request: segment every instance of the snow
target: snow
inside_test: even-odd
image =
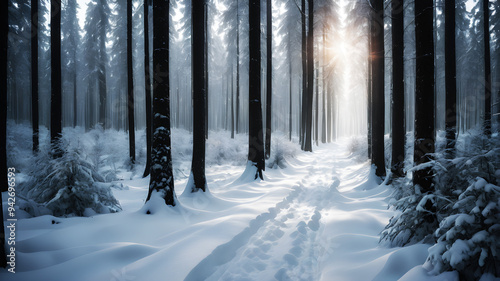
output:
[[[111,169],[117,174],[111,189],[124,211],[116,213],[96,215],[89,210],[86,217],[57,218],[49,215],[17,220],[16,245],[16,273],[12,274],[0,268],[0,280],[106,281],[111,280],[392,280],[459,280],[455,271],[432,276],[422,266],[427,258],[429,245],[417,244],[402,248],[386,248],[379,245],[379,235],[396,211],[387,209],[391,187],[377,181],[368,161],[361,161],[359,155],[352,156],[349,139],[315,147],[312,154],[291,148],[296,145],[280,140],[287,147],[279,162],[287,165],[275,165],[264,172],[265,180],[250,180],[245,172],[251,165],[245,162],[247,136],[237,135],[235,140],[231,140],[227,132],[211,132],[207,145],[207,179],[208,193],[182,193],[188,182],[190,162],[190,136],[188,131],[174,129],[172,145],[176,191],[178,195],[176,207],[165,206],[160,195],[155,192],[145,206],[145,201],[148,191],[149,178],[140,178],[142,168],[126,169],[127,152],[120,156],[100,155],[101,159],[114,159],[116,166],[109,162],[101,165],[101,170]],[[114,151],[111,146],[126,147],[127,141],[122,132],[105,137],[117,141],[102,151]],[[463,247],[457,244],[452,258],[459,258]],[[144,160],[139,152],[138,164]]]

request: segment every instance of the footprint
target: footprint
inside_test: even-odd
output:
[[[285,254],[283,257],[283,258],[290,266],[294,266],[298,265],[298,262],[296,257],[290,254]]]

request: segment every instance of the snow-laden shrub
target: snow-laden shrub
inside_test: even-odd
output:
[[[429,255],[425,265],[434,275],[451,270],[456,270],[467,280],[478,280],[485,273],[490,273],[500,278],[500,187],[489,183],[484,178],[477,178],[458,198],[454,204],[450,215],[442,220],[435,234],[439,241],[429,249]]]
[[[270,159],[266,162],[268,162],[268,167],[275,169],[279,168],[283,169],[287,167],[286,159],[294,158],[300,149],[297,144],[293,143],[287,139],[284,135],[279,135],[272,138],[271,147],[271,152]]]
[[[453,213],[453,207],[466,187],[479,176],[494,184],[497,180],[496,172],[499,168],[500,149],[494,146],[500,141],[498,136],[488,139],[480,135],[475,136],[467,136],[457,142],[457,157],[453,159],[446,159],[444,152],[439,152],[432,155],[435,160],[420,165],[410,169],[410,172],[426,167],[431,167],[434,173],[434,182],[432,192],[423,194],[418,187],[414,186],[410,178],[398,179],[393,182],[394,191],[390,205],[398,211],[386,227],[381,236],[381,242],[393,246],[402,246],[419,242],[435,243],[437,238],[433,235],[440,223]],[[468,143],[467,148],[462,145]]]
[[[396,189],[393,196],[397,197],[390,203],[397,211],[396,215],[391,218],[389,223],[381,233],[381,243],[390,246],[402,246],[414,244],[423,241],[427,243],[434,241],[433,233],[438,226],[437,218],[442,210],[438,207],[443,205],[447,199],[438,194],[422,193],[419,186],[414,186],[410,179],[406,178],[401,178],[393,180],[392,186]]]
[[[354,159],[357,162],[363,162],[367,160],[368,158],[368,142],[366,137],[358,136],[350,138],[348,148],[350,153],[350,157]]]
[[[82,151],[81,145],[72,146],[62,140],[61,144],[64,152],[61,158],[51,159],[49,152],[40,152],[38,156],[34,158],[32,165],[32,170],[30,173],[31,179],[22,185],[21,191],[27,199],[32,201],[51,211],[54,216],[88,216],[97,213],[103,213],[116,212],[121,210],[119,203],[114,197],[108,184],[103,184],[104,180],[98,172],[92,162],[87,160]],[[26,208],[25,211],[29,212],[31,208]],[[30,215],[37,215],[35,212]]]

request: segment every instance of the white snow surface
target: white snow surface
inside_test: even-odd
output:
[[[286,169],[266,169],[264,181],[251,181],[242,176],[245,169],[245,159],[226,161],[214,159],[207,160],[207,180],[210,192],[181,195],[187,183],[187,177],[177,177],[175,183],[178,203],[177,207],[167,207],[159,200],[149,203],[157,208],[153,215],[146,215],[143,208],[147,194],[149,178],[140,178],[141,172],[121,171],[115,184],[124,188],[113,188],[113,192],[123,208],[123,212],[85,217],[58,218],[46,216],[18,220],[16,232],[16,274],[0,268],[0,280],[103,281],[134,280],[141,281],[180,280],[401,280],[409,281],[424,280],[459,280],[454,271],[431,277],[422,266],[427,256],[429,245],[419,244],[403,248],[385,248],[378,245],[379,235],[394,213],[386,207],[392,188],[383,184],[379,185],[371,173],[369,161],[361,162],[349,152],[349,140],[345,139],[335,143],[314,147],[314,153],[299,152],[292,158],[286,158]],[[175,160],[179,169],[190,166],[190,156]],[[237,137],[238,146],[244,150],[246,137]],[[221,144],[231,142],[226,134],[219,134]],[[212,143],[211,155],[231,152],[218,148],[214,152]],[[176,150],[174,137],[172,152]],[[234,145],[228,149],[237,150]]]

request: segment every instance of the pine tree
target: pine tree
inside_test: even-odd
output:
[[[0,219],[0,266],[6,268],[7,264],[5,246],[5,229],[4,224],[2,192],[7,191],[8,184],[7,173],[7,132],[6,128],[7,116],[7,53],[8,31],[9,28],[8,23],[8,11],[9,1],[3,1],[1,5],[0,12],[0,80],[0,106],[2,107],[0,111],[0,169],[3,173],[0,173]]]
[[[434,72],[434,52],[433,23],[433,0],[420,0],[415,2],[415,15],[416,65],[415,113],[415,130],[414,161],[415,165],[426,163],[431,160],[430,154],[434,153],[435,149],[435,141],[434,112],[435,105],[434,96],[434,87],[435,83]],[[413,180],[414,185],[419,185],[422,193],[432,192],[433,180],[433,172],[430,167],[414,171]],[[430,205],[425,207],[431,208]]]
[[[457,119],[456,104],[457,95],[456,76],[456,49],[455,28],[456,24],[455,19],[456,19],[455,12],[455,0],[446,0],[445,3],[445,75],[446,101],[445,125],[446,135],[446,149],[447,151],[446,156],[451,159],[454,158],[455,152],[456,128]]]
[[[236,0],[236,49],[237,47],[236,54],[236,99],[235,103],[236,107],[235,112],[235,127],[236,133],[240,133],[239,126],[239,121],[240,93],[240,33],[240,19],[239,0]]]
[[[193,106],[193,151],[190,181],[185,188],[193,193],[200,191],[205,192],[207,187],[205,172],[205,147],[206,119],[206,103],[207,87],[205,71],[206,71],[206,51],[207,44],[206,37],[206,22],[205,18],[206,0],[192,0],[192,7],[192,76]]]
[[[33,140],[33,152],[39,152],[39,105],[38,107],[39,99],[39,95],[38,91],[39,87],[38,80],[38,11],[38,0],[32,0],[31,3],[31,86],[32,118]]]
[[[269,159],[271,151],[271,139],[272,129],[271,127],[272,121],[272,72],[273,74],[272,67],[272,30],[272,0],[268,0],[266,8],[267,28],[267,39],[266,43],[267,51],[267,56],[266,89],[266,122],[265,151],[265,155],[266,159]]]
[[[300,142],[302,150],[305,150],[305,133],[306,121],[307,95],[307,45],[306,22],[306,4],[305,0],[301,0],[301,41],[302,75],[302,99],[300,121],[301,121],[300,130]]]
[[[61,0],[51,0],[51,20],[50,24],[51,58],[51,106],[50,110],[51,114],[50,122],[51,148],[52,157],[57,158],[61,157],[63,153],[60,146],[60,142],[62,131],[62,96],[61,73]]]
[[[371,54],[372,74],[372,86],[371,127],[372,135],[371,139],[372,145],[372,162],[376,167],[376,175],[380,177],[385,176],[384,134],[385,107],[384,96],[384,62],[385,58],[384,43],[384,9],[383,0],[372,0],[372,21],[373,29],[371,33],[371,44],[372,50]]]
[[[491,97],[492,93],[491,72],[491,65],[490,42],[490,38],[489,5],[489,0],[483,0],[483,22],[484,54],[485,88],[485,105],[484,122],[484,133],[487,137],[491,137]]]
[[[128,85],[127,104],[128,120],[129,142],[129,146],[130,160],[131,164],[135,164],[135,131],[134,108],[134,95],[133,72],[133,64],[132,41],[132,0],[127,0],[127,77]]]
[[[149,39],[149,0],[144,0],[144,52],[145,84],[145,88],[146,128],[146,161],[145,170],[142,177],[148,176],[150,172],[151,160],[152,133],[152,109],[151,92],[150,69]]]
[[[249,5],[249,25],[250,29],[249,34],[250,53],[249,74],[249,145],[248,160],[256,169],[255,179],[259,178],[263,180],[263,175],[262,173],[265,169],[265,162],[263,136],[263,129],[261,99],[261,58],[260,25],[260,0],[250,0]]]
[[[404,90],[405,86],[404,81],[404,9],[403,0],[392,0],[391,4],[392,28],[392,43],[393,79],[392,108],[392,163],[391,168],[392,174],[396,177],[400,177],[404,176],[405,142],[405,137],[406,133],[405,126],[405,111]]]
[[[307,90],[305,94],[307,95],[306,104],[305,118],[304,146],[304,151],[312,152],[312,134],[313,108],[314,86],[314,0],[308,0],[308,21],[307,42],[306,40],[307,48]]]
[[[169,0],[155,0],[153,3],[153,62],[155,66],[153,75],[154,79],[153,96],[153,139],[149,190],[146,202],[154,196],[159,196],[164,199],[165,203],[172,206],[176,206],[176,198],[174,188],[174,182],[172,166],[171,147],[170,120],[170,91],[169,68]]]

